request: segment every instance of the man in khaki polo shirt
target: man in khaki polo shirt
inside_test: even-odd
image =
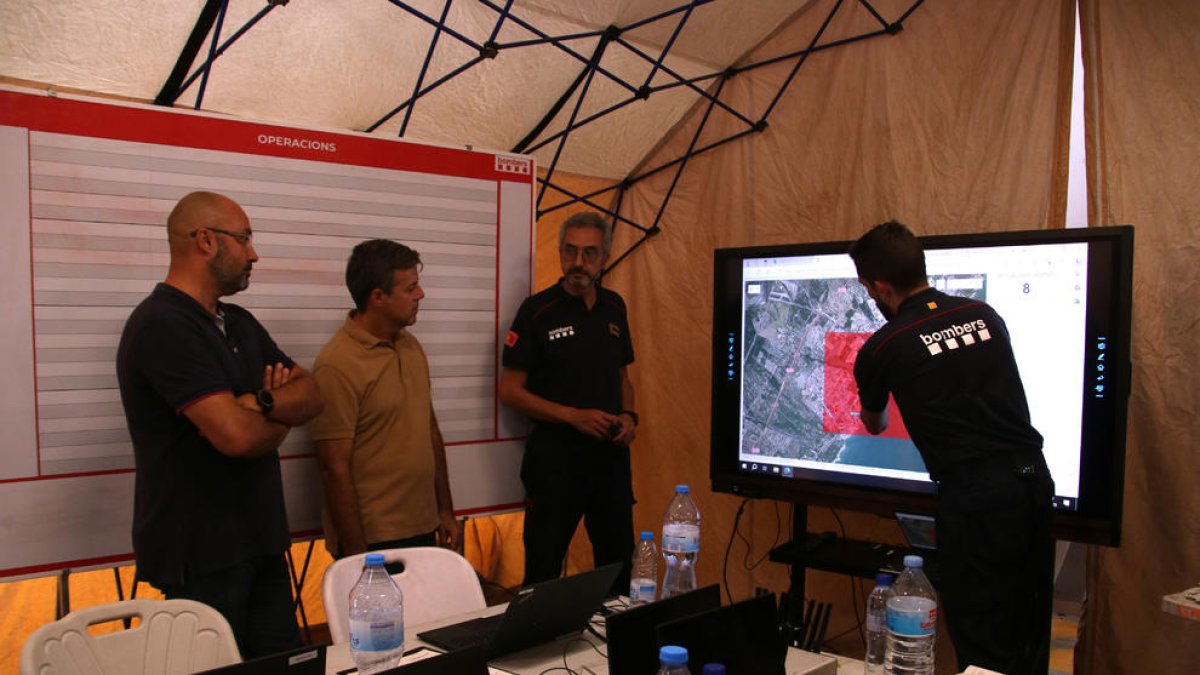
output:
[[[417,251],[393,241],[378,239],[359,243],[347,262],[346,283],[356,307],[316,358],[313,372],[326,402],[323,413],[313,420],[312,432],[325,493],[324,525],[327,548],[334,557],[396,547],[440,545],[456,549],[462,530],[453,513],[443,442],[431,404],[429,366],[419,341],[405,329],[415,323],[423,291],[419,283],[420,260]]]

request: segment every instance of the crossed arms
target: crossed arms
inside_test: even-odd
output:
[[[298,364],[288,369],[281,363],[264,367],[263,389],[270,391],[276,401],[270,415],[264,415],[254,393],[246,393],[236,397],[230,392],[220,392],[198,400],[184,408],[182,412],[199,430],[201,434],[221,453],[234,458],[255,458],[275,450],[292,427],[302,425],[322,411],[323,404],[314,379]]]

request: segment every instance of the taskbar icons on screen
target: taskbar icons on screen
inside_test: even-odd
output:
[[[793,477],[793,467],[785,465],[762,462],[741,460],[739,466],[741,471],[750,473],[774,475],[788,478]]]

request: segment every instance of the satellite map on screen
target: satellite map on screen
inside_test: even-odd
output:
[[[879,437],[870,436],[859,422],[859,401],[852,368],[859,348],[882,323],[872,300],[856,278],[747,280],[744,285],[744,334],[741,455],[745,458],[780,458],[825,463],[853,464],[908,471],[926,470],[893,403],[889,402],[890,427]],[[986,294],[986,277],[978,274],[930,277],[930,284],[946,292],[982,300]]]

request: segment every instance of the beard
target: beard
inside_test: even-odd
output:
[[[582,267],[572,267],[565,272],[564,276],[567,284],[572,288],[578,291],[583,292],[595,283],[596,278],[590,274]]]
[[[251,266],[248,262],[241,269],[237,269],[228,252],[223,244],[218,243],[217,255],[208,262],[208,270],[216,282],[220,296],[229,296],[248,288]]]
[[[877,308],[882,315],[886,321],[890,321],[896,315],[888,307],[876,299],[874,302]]]

